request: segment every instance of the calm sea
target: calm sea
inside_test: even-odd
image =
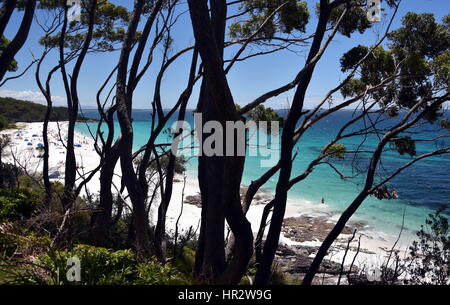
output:
[[[412,233],[420,228],[428,214],[433,212],[442,205],[450,202],[450,156],[435,156],[419,162],[391,181],[389,186],[395,188],[400,196],[398,200],[379,200],[370,196],[362,205],[352,220],[363,221],[373,228],[388,233],[398,233],[405,212],[405,224],[406,232]],[[335,167],[347,176],[352,178],[343,181],[332,168],[326,165],[318,166],[308,178],[291,189],[288,195],[294,205],[299,201],[299,212],[301,212],[301,202],[307,201],[313,204],[321,205],[322,198],[331,212],[336,215],[343,211],[359,192],[364,181],[364,172],[371,154],[363,154],[356,157],[351,155],[342,160],[334,161]],[[322,147],[335,136],[339,129],[355,115],[354,111],[348,110],[343,110],[319,122],[306,133],[295,149],[299,154],[294,161],[293,176],[302,173],[308,163],[316,157]],[[137,110],[133,112],[134,142],[134,148],[137,149],[146,143],[151,126],[150,112],[145,110]],[[268,168],[261,168],[260,163],[261,157],[246,157],[245,171],[242,183],[247,185],[266,171]],[[393,151],[386,151],[383,156],[380,170],[389,173],[412,158],[408,155],[401,155]],[[340,142],[346,146],[348,150],[354,150],[359,146],[361,150],[371,151],[378,140],[378,136],[374,134],[367,137],[350,138]],[[424,141],[417,142],[416,149],[418,155],[441,146],[450,146],[450,140],[443,138],[435,142]],[[428,126],[420,129],[419,133],[409,135],[413,138],[420,139],[435,137],[440,134]],[[97,123],[79,123],[76,130],[89,136],[89,128],[94,132],[97,127]],[[195,180],[197,165],[197,158],[189,158],[188,175]],[[369,120],[355,124],[351,130],[358,130],[376,120],[378,116],[374,116]],[[276,175],[263,187],[266,191],[273,192],[277,181]],[[98,118],[97,112],[92,110],[85,110],[84,115],[88,117]],[[193,126],[193,111],[187,111],[186,120]],[[160,136],[158,142],[169,141],[169,136],[166,132]],[[168,129],[175,122],[174,118],[166,124]],[[450,216],[450,209],[446,208],[446,214]],[[116,121],[116,131],[120,130]]]

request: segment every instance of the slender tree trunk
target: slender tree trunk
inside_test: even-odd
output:
[[[43,178],[45,190],[45,201],[46,205],[50,203],[51,198],[52,194],[52,187],[49,176],[49,151],[48,130],[48,126],[50,118],[52,111],[52,104],[51,99],[47,101],[47,108],[44,120],[43,127],[43,143],[44,147],[43,162]]]
[[[132,154],[133,138],[133,129],[131,119],[132,106],[131,99],[127,98],[126,80],[127,76],[127,70],[130,53],[138,25],[145,1],[143,0],[135,0],[133,15],[123,44],[118,67],[116,88],[116,95],[117,113],[122,135],[122,139],[120,145],[120,162],[122,170],[123,179],[127,188],[133,208],[133,218],[135,237],[135,246],[140,258],[143,258],[151,252],[149,236],[149,221],[146,213],[145,204],[145,194],[139,184],[134,170]]]
[[[4,3],[0,10],[0,37],[4,36],[4,31],[16,6],[17,0],[7,0],[9,1],[4,1]]]
[[[154,241],[155,253],[160,260],[165,261],[164,249],[163,248],[163,243],[165,232],[165,224],[167,211],[170,203],[173,189],[173,180],[175,171],[176,155],[178,148],[177,141],[169,153],[169,160],[166,171],[164,194],[162,194],[162,199],[158,211],[158,218],[155,230],[155,239]],[[198,52],[195,48],[192,60],[187,88],[184,90],[180,97],[181,102],[178,116],[178,120],[180,123],[184,121],[188,101],[191,95],[194,84],[197,66]],[[174,139],[182,134],[182,125],[178,125]]]
[[[3,147],[3,143],[0,142],[0,187],[3,187],[4,183],[3,174],[3,164],[2,159]]]
[[[246,215],[250,207],[254,197],[260,188],[279,170],[279,166],[274,166],[260,177],[258,180],[252,181],[247,190],[243,200],[242,207],[244,215]],[[235,247],[235,238],[233,234],[231,234],[228,241],[227,246],[226,252],[227,256],[227,262],[231,259],[233,251]],[[258,249],[257,240],[255,240],[255,249]]]
[[[93,0],[89,12],[88,28],[87,33],[71,75],[70,76],[70,84],[66,68],[65,50],[66,34],[68,23],[67,12],[68,8],[64,5],[64,19],[59,40],[59,66],[61,70],[62,77],[67,100],[69,121],[68,126],[66,149],[65,172],[64,182],[65,182],[63,195],[61,199],[63,210],[66,214],[63,224],[54,239],[53,244],[58,245],[65,243],[69,245],[72,243],[73,235],[73,217],[68,211],[72,212],[72,208],[77,196],[75,188],[75,184],[77,171],[74,144],[74,138],[75,126],[78,116],[79,103],[77,87],[78,79],[81,68],[90,46],[93,36],[94,27],[97,9],[97,0]]]
[[[102,115],[103,120],[107,123],[108,131],[108,135],[106,141],[104,141],[102,149],[103,154],[101,162],[102,166],[100,172],[100,190],[98,210],[93,213],[91,220],[91,240],[94,245],[101,246],[107,245],[106,243],[112,223],[111,216],[112,218],[113,200],[112,185],[115,168],[119,159],[120,151],[120,136],[112,146],[115,134],[114,121],[114,115],[116,111],[116,106],[112,106],[106,113],[104,112],[99,98],[101,89],[97,95],[99,111]]]
[[[302,76],[294,96],[291,108],[285,123],[282,134],[281,145],[280,174],[276,188],[276,192],[274,200],[274,208],[268,233],[264,245],[261,259],[258,263],[254,284],[257,285],[263,285],[269,282],[271,274],[272,264],[278,244],[285,212],[286,206],[287,195],[292,166],[292,162],[293,138],[296,125],[302,113],[305,95],[313,73],[315,64],[302,75]],[[308,64],[315,56],[319,52],[326,28],[330,11],[330,9],[324,1],[322,1],[319,19],[313,42],[307,60]]]
[[[24,15],[20,26],[14,38],[13,39],[2,53],[0,57],[0,80],[2,80],[9,68],[12,61],[17,53],[23,46],[28,36],[29,32],[32,22],[37,1],[33,0],[28,0],[25,9]],[[8,13],[9,8],[5,11],[4,20],[0,20],[3,22],[9,20]],[[1,23],[0,26],[4,26]]]
[[[51,117],[53,104],[52,101],[50,86],[50,82],[53,74],[60,68],[59,64],[49,71],[46,81],[45,88],[41,81],[40,74],[41,66],[48,53],[47,49],[43,54],[37,65],[35,76],[36,81],[40,89],[46,100],[47,106],[46,113],[44,118],[42,135],[43,137],[44,152],[43,157],[43,172],[42,172],[44,184],[45,192],[45,197],[44,202],[47,206],[49,204],[52,196],[52,187],[49,176],[49,150],[48,129],[48,125]]]
[[[66,13],[67,7],[65,9],[65,13],[64,22],[61,35],[60,44],[60,62],[66,94],[68,98],[68,115],[69,119],[68,126],[65,171],[65,183],[64,194],[62,200],[63,208],[66,210],[71,207],[75,199],[74,189],[75,185],[77,171],[74,144],[74,140],[75,126],[78,118],[79,104],[79,100],[77,87],[78,83],[78,77],[90,46],[93,36],[97,7],[97,0],[93,0],[89,13],[89,18],[88,29],[85,40],[72,72],[70,79],[70,86],[65,67],[64,58],[65,30],[66,31],[68,22]]]
[[[372,157],[368,170],[364,187],[358,195],[350,205],[343,213],[336,224],[324,240],[319,249],[302,282],[302,285],[311,285],[312,281],[329,249],[333,243],[338,237],[351,217],[369,195],[369,191],[373,184],[377,167],[384,147],[395,134],[391,132],[384,137],[378,145]]]
[[[330,232],[322,243],[319,249],[302,282],[302,285],[311,285],[313,279],[315,275],[319,269],[321,264],[329,249],[333,243],[338,237],[341,233],[345,226],[348,221],[369,194],[365,188],[343,213],[336,224]]]

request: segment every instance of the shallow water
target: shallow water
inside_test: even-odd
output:
[[[382,232],[397,234],[400,230],[404,214],[405,234],[412,234],[419,229],[428,214],[434,212],[437,208],[450,201],[450,156],[435,156],[419,162],[391,181],[389,185],[397,190],[400,198],[396,200],[379,200],[373,197],[366,199],[352,220],[365,222],[370,227]],[[357,176],[344,181],[327,165],[317,166],[307,179],[294,186],[289,193],[291,209],[298,209],[299,214],[306,205],[311,206],[317,205],[319,210],[324,210],[321,204],[322,198],[328,210],[337,216],[348,206],[358,193],[364,181],[364,170],[367,166],[369,154],[356,157],[349,155],[343,160],[334,160],[335,167],[347,176]],[[298,155],[294,161],[292,177],[302,173],[308,163],[317,156],[321,148],[336,135],[341,126],[353,117],[354,111],[343,110],[319,122],[305,134],[296,146]],[[133,112],[134,142],[134,149],[138,149],[147,142],[151,126],[150,115],[148,111],[141,110]],[[250,156],[246,158],[244,175],[242,183],[248,184],[269,169],[260,167],[261,157]],[[397,152],[388,151],[383,154],[382,171],[388,174],[402,164],[412,159],[407,155],[400,156]],[[340,142],[346,146],[347,150],[352,150],[362,143],[361,149],[370,150],[377,143],[378,139],[376,135],[372,135],[365,139],[361,137],[348,139]],[[438,146],[449,145],[450,141],[442,138],[438,143],[426,142],[418,142],[416,148],[418,155],[434,149]],[[76,130],[89,136],[89,128],[94,132],[97,127],[97,123],[79,123]],[[188,164],[188,175],[194,178],[196,174],[197,158],[190,158]],[[263,187],[267,192],[274,192],[277,180],[276,175]],[[413,136],[415,138],[435,137],[437,132],[427,130]],[[158,142],[170,142],[170,133],[164,133],[158,138]],[[371,122],[361,122],[353,126],[352,130],[358,130]],[[84,115],[88,117],[97,118],[96,111],[85,111]],[[186,120],[193,125],[193,113],[189,111],[186,115]],[[167,123],[167,129],[174,123],[173,119]],[[116,121],[116,135],[120,129]],[[450,214],[448,208],[445,213]]]

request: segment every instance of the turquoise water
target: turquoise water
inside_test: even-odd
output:
[[[443,204],[450,202],[450,156],[435,156],[427,159],[406,170],[388,185],[397,189],[400,198],[396,200],[379,200],[370,196],[359,209],[353,220],[366,222],[368,226],[381,231],[394,234],[399,232],[405,211],[405,232],[411,234],[419,228],[428,214],[432,212]],[[356,158],[349,156],[332,164],[347,176],[357,176],[344,181],[327,165],[317,166],[307,179],[294,186],[288,194],[293,203],[306,200],[319,205],[323,197],[328,208],[335,214],[342,212],[355,197],[361,188],[364,181],[364,169],[367,165],[370,155],[360,155]],[[340,127],[354,115],[353,111],[341,111],[319,122],[307,132],[297,146],[298,156],[294,161],[292,177],[301,174],[309,162],[317,156],[320,150],[330,139],[334,138]],[[134,149],[137,149],[146,143],[149,135],[151,124],[148,111],[137,111],[133,113],[134,143]],[[260,166],[261,157],[254,157],[250,156],[246,158],[244,175],[242,183],[247,185],[268,169]],[[402,164],[412,159],[408,156],[400,156],[397,152],[389,151],[383,154],[382,170],[389,173]],[[346,144],[347,150],[353,150],[362,142],[361,150],[370,150],[376,144],[378,139],[376,135],[372,135],[363,141],[362,137],[347,139],[339,143]],[[437,144],[430,142],[418,142],[416,148],[418,155],[441,146],[450,144],[448,140],[439,140]],[[95,132],[97,123],[79,123],[76,130],[89,136],[88,128]],[[190,158],[188,164],[188,175],[195,179],[197,167],[197,158]],[[274,191],[277,180],[276,175],[263,188],[270,193]],[[413,137],[423,138],[436,136],[436,132],[427,131]],[[158,137],[158,142],[170,142],[170,135],[166,133]],[[188,112],[185,119],[193,125],[193,119],[192,112]],[[96,113],[88,111],[84,115],[96,118]],[[354,131],[363,128],[363,123],[354,126]],[[167,123],[168,128],[173,124],[173,120]],[[116,131],[120,130],[116,121]],[[446,209],[447,215],[450,210]]]

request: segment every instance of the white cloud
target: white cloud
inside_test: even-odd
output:
[[[37,91],[25,90],[21,91],[9,90],[0,90],[0,96],[5,97],[9,97],[17,99],[30,101],[40,103],[46,103],[45,98],[41,92]],[[66,103],[66,99],[60,96],[52,96],[52,99],[54,103],[59,104],[64,104]]]

